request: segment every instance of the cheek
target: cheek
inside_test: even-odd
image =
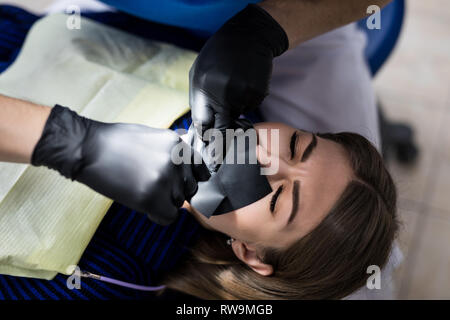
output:
[[[229,213],[217,216],[214,216],[209,219],[209,224],[213,226],[218,230],[240,239],[250,241],[260,241],[270,226],[270,213],[268,209],[270,198],[267,196],[262,199],[245,207],[241,208]]]
[[[269,209],[270,199],[272,195],[269,195],[258,201],[250,205],[235,211],[236,223],[238,228],[250,238],[255,241],[262,241],[264,237],[269,235],[273,226],[273,219]]]

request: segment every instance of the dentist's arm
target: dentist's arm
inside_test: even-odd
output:
[[[67,108],[57,105],[51,109],[23,101],[0,96],[0,161],[30,162],[35,166],[45,166],[55,170],[67,178],[75,180],[112,199],[128,206],[140,212],[147,213],[150,219],[159,224],[166,225],[174,221],[178,215],[178,208],[197,191],[197,181],[209,178],[209,171],[203,163],[195,165],[193,151],[174,131],[152,128],[142,125],[118,123],[105,123],[85,118]],[[184,145],[183,151],[192,151],[190,163],[174,163],[171,155],[173,148],[181,144]]]
[[[366,16],[368,7],[372,5],[384,6],[392,0],[267,0],[254,5],[249,5],[225,23],[204,45],[190,71],[190,103],[193,121],[198,133],[202,134],[209,128],[223,129],[231,127],[232,122],[242,114],[259,106],[269,91],[273,59],[288,50],[307,40]]]
[[[327,32],[357,20],[361,19],[367,15],[367,8],[372,5],[376,5],[382,8],[393,0],[266,0],[259,3],[259,6],[269,13],[281,26],[287,34],[289,41],[289,48],[293,48],[299,44]]]
[[[46,121],[50,113],[51,108],[44,106],[34,104],[29,102],[0,95],[0,161],[9,162],[30,163],[32,153],[42,133]]]

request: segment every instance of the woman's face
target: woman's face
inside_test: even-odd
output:
[[[240,209],[228,213],[207,218],[195,211],[191,210],[198,220],[205,226],[247,243],[264,247],[281,248],[287,247],[308,233],[317,226],[332,208],[352,178],[353,173],[344,148],[340,145],[332,141],[318,137],[308,132],[302,131],[280,123],[261,123],[254,126],[259,135],[267,132],[267,139],[259,139],[257,150],[258,161],[264,165],[278,161],[278,169],[276,174],[266,176],[274,191],[258,201]],[[279,130],[279,141],[271,141],[271,130]]]

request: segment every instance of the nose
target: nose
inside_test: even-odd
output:
[[[280,156],[278,152],[271,152],[261,145],[257,145],[257,158],[262,168],[262,174],[266,175],[270,183],[275,183],[284,180],[288,179],[292,172],[291,164],[287,160]]]

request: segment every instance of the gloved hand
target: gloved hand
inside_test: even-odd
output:
[[[210,128],[223,129],[229,128],[233,120],[237,119],[242,113],[251,110],[260,105],[268,92],[272,69],[273,58],[280,55],[289,48],[289,43],[286,33],[280,25],[263,9],[256,5],[251,4],[224,24],[205,44],[190,70],[190,88],[189,95],[193,121],[197,133],[202,140],[205,131]]]
[[[191,164],[174,164],[171,156],[172,148],[179,143],[185,144],[186,150],[194,151],[183,142],[175,132],[169,130],[157,129],[141,125],[118,123],[104,123],[84,118],[67,108],[56,105],[52,110],[44,128],[43,133],[33,152],[31,162],[35,166],[43,165],[56,170],[66,177],[80,182],[108,197],[140,212],[147,213],[152,221],[162,225],[171,224],[177,217],[178,208],[197,191],[197,181],[208,180],[209,172],[204,164],[195,165],[193,157],[195,152],[192,152]]]

